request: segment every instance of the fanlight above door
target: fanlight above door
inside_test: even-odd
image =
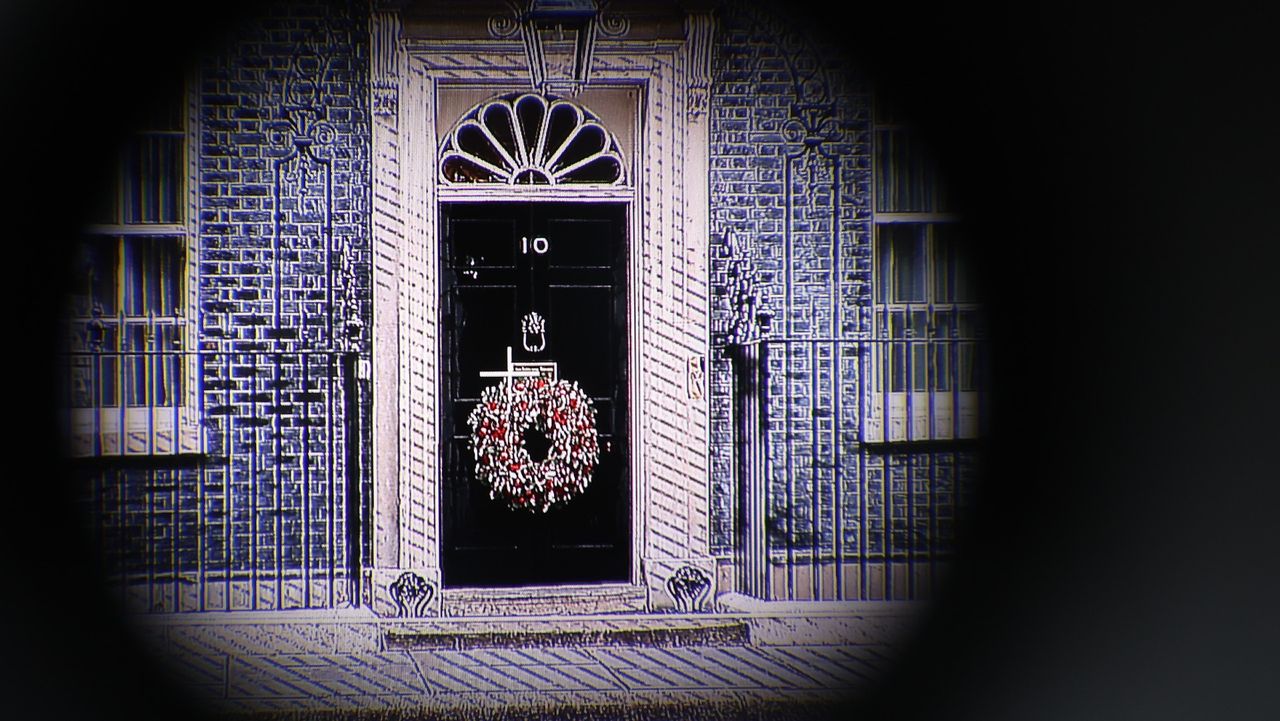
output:
[[[517,185],[551,185],[574,184],[615,185],[624,183],[623,160],[616,140],[594,115],[580,106],[562,99],[534,93],[511,93],[480,104],[467,113],[446,136],[440,151],[441,181],[447,185],[482,183]]]

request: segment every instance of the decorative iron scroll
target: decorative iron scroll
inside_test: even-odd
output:
[[[596,27],[601,36],[612,38],[622,38],[627,36],[630,30],[630,20],[624,15],[606,11],[605,5],[601,4],[601,13],[596,16]]]
[[[397,607],[397,615],[401,617],[425,617],[427,607],[435,592],[434,588],[425,578],[411,571],[406,571],[387,587],[389,592]]]
[[[620,184],[624,182],[623,159],[616,139],[593,114],[577,104],[549,95],[533,93],[512,93],[484,102],[469,111],[447,134],[440,153],[440,178],[446,185],[472,183],[503,183],[511,185]]]

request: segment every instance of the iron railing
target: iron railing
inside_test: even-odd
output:
[[[246,349],[106,351],[71,353],[70,365],[176,367],[174,403],[147,407],[71,408],[72,414],[88,412],[97,425],[72,426],[72,434],[90,432],[94,450],[79,464],[86,486],[91,521],[109,575],[131,605],[158,611],[325,608],[347,604],[356,598],[366,520],[362,515],[361,388],[356,376],[357,354],[336,350],[273,350],[250,347]],[[141,409],[152,422],[142,451],[111,454],[110,449],[124,447],[133,428],[122,428],[127,416]],[[195,444],[172,451],[158,435],[166,430],[194,434]],[[119,417],[121,426],[98,422]]]
[[[180,368],[178,403],[153,407],[156,416],[168,413],[180,430],[189,414],[200,437],[197,453],[152,454],[139,463],[123,455],[97,454],[83,464],[96,534],[110,572],[133,603],[157,610],[212,610],[332,607],[353,601],[369,524],[361,450],[363,401],[353,353],[334,350],[282,350],[222,347],[216,350],[161,350],[72,353],[70,361],[165,364]],[[739,590],[757,597],[787,599],[893,599],[926,597],[953,550],[955,528],[979,465],[976,438],[985,424],[985,382],[940,382],[903,392],[885,388],[883,371],[904,340],[765,339],[724,348],[732,370],[735,551]],[[969,434],[960,413],[952,413],[948,431],[937,420],[941,385],[953,390],[952,409],[963,407],[961,393],[974,393],[976,423]],[[896,407],[888,399],[907,391],[904,439],[868,431],[868,421],[879,417],[888,429]],[[912,432],[915,408],[926,409],[928,435]],[[952,338],[905,341],[932,345],[962,342]]]
[[[738,591],[755,597],[781,599],[906,599],[926,597],[953,551],[955,526],[980,462],[976,441],[985,432],[987,388],[984,363],[933,363],[921,373],[910,365],[915,357],[956,359],[963,348],[972,349],[977,359],[986,349],[978,339],[853,340],[825,338],[771,339],[724,347],[733,375],[734,552]],[[892,384],[894,357],[904,360],[899,371],[921,382],[904,387]]]

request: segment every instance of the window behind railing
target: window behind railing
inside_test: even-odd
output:
[[[931,440],[976,437],[980,433],[983,384],[986,362],[985,330],[976,275],[974,241],[966,234],[926,147],[880,103],[875,111],[875,192],[873,329],[871,383],[867,412],[867,441]]]
[[[111,186],[104,188],[100,210],[77,243],[72,270],[75,281],[70,304],[69,400],[72,412],[72,447],[77,455],[177,452],[193,449],[195,430],[190,427],[181,443],[173,443],[177,427],[196,423],[190,408],[180,415],[176,410],[195,403],[186,401],[190,379],[189,323],[188,190],[189,159],[184,104],[180,101],[158,108],[145,122],[145,127],[122,143]]]
[[[185,321],[182,302],[185,268],[181,238],[162,236],[91,237],[81,243],[85,285],[73,300],[74,320],[79,336],[72,349],[90,355],[76,358],[72,398],[73,408],[111,408],[124,404],[129,407],[172,406],[182,398],[182,376],[180,359]]]

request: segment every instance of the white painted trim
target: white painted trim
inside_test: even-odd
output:
[[[201,247],[199,229],[201,195],[199,189],[200,126],[198,73],[193,70],[186,74],[182,93],[182,130],[160,132],[148,131],[147,135],[162,135],[183,138],[183,195],[184,215],[181,223],[99,223],[84,226],[84,235],[118,238],[143,237],[175,238],[179,244],[184,267],[180,290],[181,314],[176,322],[182,350],[178,360],[181,398],[176,405],[132,407],[110,406],[69,409],[68,450],[73,457],[197,454],[205,452],[206,445],[201,423],[203,403],[203,379],[197,358],[199,336]],[[127,316],[120,314],[107,319],[121,326],[126,322],[147,322],[149,316]],[[118,172],[117,193],[123,194]],[[85,322],[85,318],[70,318],[72,323]]]
[[[70,454],[75,457],[143,456],[150,455],[194,454],[202,451],[200,427],[193,409],[185,405],[176,409],[171,406],[123,407],[73,408],[70,414]],[[175,425],[177,431],[175,444]]]
[[[397,43],[401,79],[395,114],[374,125],[374,203],[395,218],[375,217],[375,247],[398,258],[375,272],[377,281],[394,284],[395,308],[384,291],[382,309],[375,308],[374,388],[386,388],[375,403],[375,456],[385,460],[375,472],[379,489],[395,489],[399,502],[395,553],[378,550],[369,577],[395,567],[416,570],[439,583],[440,473],[438,458],[439,378],[434,372],[439,356],[438,210],[441,202],[509,201],[618,202],[627,204],[628,412],[632,501],[632,584],[646,586],[651,604],[670,605],[661,581],[687,563],[709,570],[715,565],[709,554],[709,403],[688,401],[685,380],[688,357],[709,352],[709,282],[706,255],[708,214],[705,125],[690,130],[688,54],[684,41],[633,41],[601,39],[596,50],[591,87],[630,86],[637,89],[634,132],[624,164],[631,187],[571,186],[547,187],[441,186],[437,178],[438,134],[452,127],[458,118],[437,118],[437,100],[445,87],[491,88],[494,94],[528,90],[527,60],[519,41],[438,40]],[[396,353],[398,376],[390,378],[387,353]],[[375,515],[390,512],[391,504],[375,499]],[[377,597],[387,592],[376,585],[371,590]]]
[[[519,186],[495,184],[476,184],[472,186],[440,186],[437,192],[439,202],[604,202],[632,202],[637,192],[630,187],[568,186]]]
[[[86,227],[86,232],[92,235],[117,236],[161,236],[184,237],[188,235],[189,224],[94,224]],[[188,199],[188,208],[192,206],[190,199]]]
[[[901,223],[956,223],[962,220],[961,215],[954,213],[928,212],[881,212],[874,215],[874,222],[878,224]]]

